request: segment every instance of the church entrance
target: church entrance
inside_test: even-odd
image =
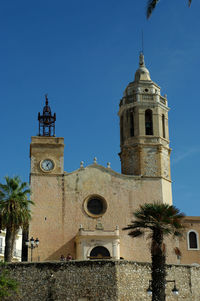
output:
[[[102,246],[98,246],[96,247],[91,250],[89,258],[92,259],[109,259],[111,258],[110,253],[107,248],[106,248]]]

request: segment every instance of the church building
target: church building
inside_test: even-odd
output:
[[[42,115],[38,114],[39,128],[39,135],[31,138],[30,153],[31,166],[30,177],[30,182],[32,193],[32,199],[35,204],[32,208],[32,219],[29,229],[29,237],[39,238],[40,242],[39,247],[33,251],[33,261],[42,261],[59,260],[61,255],[71,254],[73,259],[82,260],[90,260],[98,258],[111,259],[123,259],[143,262],[150,261],[150,255],[149,244],[145,238],[132,238],[127,235],[127,231],[122,230],[132,219],[132,213],[142,204],[156,202],[172,204],[172,189],[170,167],[170,154],[168,120],[168,102],[166,96],[161,95],[160,87],[152,81],[148,70],[145,66],[143,52],[139,57],[139,67],[135,73],[134,81],[129,83],[119,104],[120,140],[120,146],[121,174],[112,170],[109,163],[106,167],[99,165],[95,157],[92,165],[86,166],[81,162],[79,169],[72,172],[64,171],[64,137],[55,137],[55,129],[56,115],[52,114],[47,96]],[[167,262],[172,263],[200,263],[199,239],[200,227],[200,217],[186,217],[185,222],[187,226],[183,239],[166,240],[167,252]]]

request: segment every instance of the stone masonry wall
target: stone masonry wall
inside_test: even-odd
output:
[[[11,271],[11,275],[19,282],[20,286],[18,295],[13,296],[8,299],[10,301],[16,300],[31,301],[66,301],[64,300],[75,301],[87,300],[94,301],[150,301],[151,297],[148,296],[146,291],[148,287],[151,276],[150,264],[146,263],[139,263],[128,261],[107,261],[103,260],[99,261],[78,261],[62,262],[28,263],[14,263],[7,265]],[[166,289],[167,301],[200,301],[200,286],[199,282],[200,276],[200,268],[195,266],[169,265],[167,268],[167,280],[176,280],[176,284],[179,291],[179,296],[173,296],[171,291],[173,287],[173,283],[168,283]]]

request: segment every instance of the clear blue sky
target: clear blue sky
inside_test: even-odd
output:
[[[57,114],[56,135],[65,137],[65,171],[71,171],[79,168],[80,161],[84,159],[85,165],[91,164],[95,155],[98,159],[98,163],[105,166],[109,160],[113,169],[120,172],[119,147],[119,124],[117,114],[119,101],[127,84],[133,80],[135,71],[138,66],[138,55],[141,48],[141,30],[144,30],[144,48],[145,60],[153,81],[160,85],[163,94],[167,93],[170,109],[169,117],[170,137],[172,150],[171,163],[173,186],[173,203],[188,215],[200,215],[200,198],[199,185],[200,155],[199,126],[200,112],[200,85],[199,81],[200,67],[200,39],[199,35],[200,23],[200,1],[194,0],[190,9],[187,6],[187,0],[175,0],[161,1],[149,21],[145,18],[146,0],[72,0],[36,0],[32,1],[18,0],[0,0],[0,102],[1,156],[0,181],[6,175],[19,175],[24,180],[29,181],[29,151],[30,137],[38,133],[37,115],[44,105],[44,94],[48,93],[51,107]]]

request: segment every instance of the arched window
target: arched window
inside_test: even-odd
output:
[[[165,116],[166,115],[162,114],[162,124],[163,134],[163,138],[166,138],[165,127]]]
[[[130,111],[130,137],[133,137],[134,135],[134,111]]]
[[[123,116],[121,116],[120,121],[120,139],[122,145],[124,141],[123,127]]]
[[[190,231],[188,234],[188,245],[189,249],[198,249],[198,233],[197,235],[196,231]]]
[[[149,109],[145,111],[145,127],[146,135],[153,135],[153,126],[152,111]]]

